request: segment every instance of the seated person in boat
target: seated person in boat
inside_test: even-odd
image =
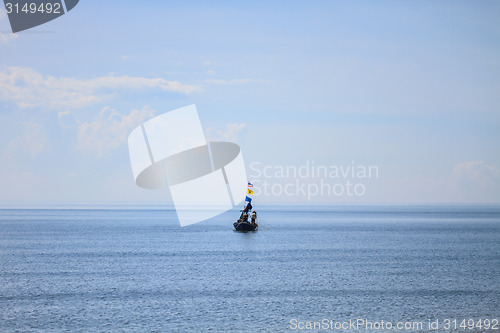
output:
[[[252,212],[251,219],[251,223],[255,224],[257,216],[257,214],[255,210]]]
[[[248,222],[248,214],[246,213],[244,213],[242,219],[243,222]]]

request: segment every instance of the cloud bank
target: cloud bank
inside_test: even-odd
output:
[[[238,140],[239,133],[246,127],[246,123],[233,123],[231,124],[226,124],[224,130],[218,130],[212,127],[208,127],[206,130],[206,136],[209,141],[225,141],[234,142]]]
[[[177,81],[168,81],[162,78],[152,78],[109,75],[85,80],[63,77],[45,76],[30,68],[22,67],[5,67],[0,72],[0,100],[15,102],[21,108],[32,108],[39,107],[51,109],[80,108],[92,105],[111,97],[118,91],[134,91],[148,89],[156,89],[188,95],[201,90],[200,86],[183,84]]]
[[[126,142],[128,136],[131,131],[146,120],[152,118],[156,111],[147,106],[139,110],[133,110],[128,114],[123,114],[115,110],[106,105],[101,111],[96,120],[83,122],[78,125],[77,144],[77,148],[82,151],[92,151],[102,155],[116,148]]]

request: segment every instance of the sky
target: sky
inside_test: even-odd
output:
[[[500,203],[500,3],[496,1],[420,1],[416,2],[378,1],[341,2],[337,1],[151,1],[147,2],[82,0],[72,11],[46,24],[12,35],[3,4],[0,15],[0,207],[69,204],[85,205],[122,203],[147,204],[171,204],[169,191],[144,190],[135,185],[128,156],[127,137],[132,130],[146,120],[179,107],[195,104],[208,139],[236,142],[241,146],[249,180],[255,184],[254,202],[266,204],[287,204]],[[312,176],[315,167],[329,172],[318,176]],[[372,174],[362,173],[372,167]]]

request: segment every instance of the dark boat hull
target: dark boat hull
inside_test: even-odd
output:
[[[235,230],[238,231],[255,231],[258,229],[258,225],[257,224],[253,224],[249,222],[234,222],[233,225]]]

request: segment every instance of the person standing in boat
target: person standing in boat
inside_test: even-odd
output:
[[[253,208],[250,202],[248,202],[248,203],[244,209],[243,212],[245,213],[249,213],[249,211]]]
[[[254,210],[251,215],[251,223],[255,224],[257,216],[257,214],[255,210]]]

